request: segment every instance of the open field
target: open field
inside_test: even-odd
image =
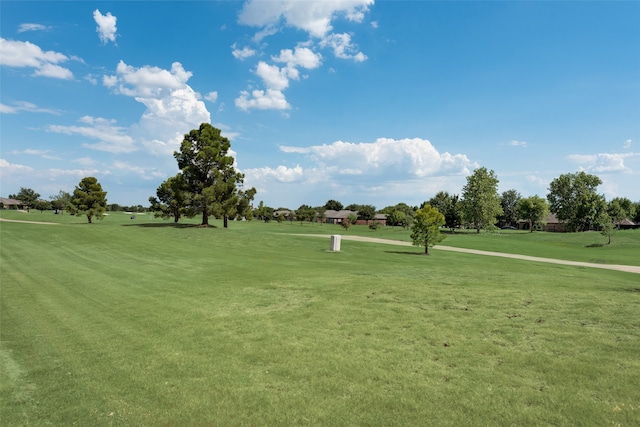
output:
[[[85,219],[65,215],[1,212],[3,218],[59,222],[60,226],[0,222],[0,425],[470,425],[640,425],[640,280],[637,274],[521,261],[434,250],[430,257],[418,256],[423,249],[358,242],[343,242],[341,253],[329,253],[327,240],[290,235],[294,233],[337,233],[407,240],[408,232],[389,228],[372,232],[364,227],[353,227],[347,232],[327,225],[230,222],[230,229],[202,229],[118,213],[88,226]],[[618,232],[610,247],[586,247],[604,240],[600,235],[504,233],[449,236],[443,244],[583,261],[639,265],[640,240],[638,232]]]

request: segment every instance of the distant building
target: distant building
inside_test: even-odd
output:
[[[2,209],[23,209],[25,204],[21,201],[16,199],[6,198],[0,198],[0,206],[2,206]]]

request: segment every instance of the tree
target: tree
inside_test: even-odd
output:
[[[320,221],[321,226],[325,221],[326,219],[326,212],[327,208],[324,206],[319,206],[313,209],[317,212],[317,217]]]
[[[607,208],[607,212],[613,223],[619,226],[620,222],[627,218],[632,219],[635,214],[635,207],[633,203],[627,198],[616,197],[609,202]]]
[[[316,215],[316,213],[315,209],[305,204],[302,204],[296,211],[296,218],[301,222],[301,226],[304,221],[313,221]]]
[[[9,198],[20,200],[24,204],[27,209],[28,213],[34,206],[37,202],[40,196],[41,195],[33,190],[34,189],[21,187],[19,192],[15,195],[9,195]]]
[[[394,209],[388,213],[386,213],[387,217],[387,224],[396,226],[397,225],[403,226],[405,225],[407,220],[406,218],[406,214],[400,210]]]
[[[156,193],[157,198],[153,197],[148,198],[151,206],[150,209],[155,212],[155,217],[169,218],[173,217],[174,223],[178,223],[179,219],[184,213],[190,199],[190,194],[187,190],[187,186],[182,174],[180,172],[175,176],[169,178],[158,186]]]
[[[611,241],[611,238],[616,231],[616,227],[611,218],[606,212],[602,212],[599,217],[600,234],[608,238],[608,242],[607,245],[610,245]]]
[[[330,210],[339,211],[343,209],[343,204],[338,201],[334,200],[330,200],[323,206],[328,210]]]
[[[473,172],[473,174],[467,177],[467,184],[463,187],[462,194],[461,208],[464,220],[474,226],[479,234],[481,229],[496,223],[496,217],[502,213],[500,201],[497,191],[497,187],[499,182],[493,170],[489,171],[483,166]]]
[[[240,191],[245,177],[234,169],[234,158],[228,154],[230,147],[230,141],[225,137],[221,136],[221,131],[207,123],[202,123],[198,129],[194,129],[185,135],[179,152],[173,152],[184,178],[186,189],[190,194],[189,202],[185,211],[187,215],[191,217],[202,213],[202,226],[209,226],[209,216],[224,219],[224,227],[228,227],[228,219],[236,217],[240,211],[246,209],[256,192],[254,188],[246,191]]]
[[[429,204],[439,210],[445,217],[445,226],[453,231],[461,225],[462,221],[460,207],[458,203],[459,197],[458,195],[450,195],[448,192],[440,191],[427,202],[423,203],[422,207],[427,204]]]
[[[550,211],[556,214],[557,218],[564,223],[568,230],[573,231],[586,231],[598,224],[598,219],[602,211],[606,209],[605,197],[596,193],[598,185],[602,184],[601,179],[595,175],[591,175],[582,171],[574,174],[562,174],[551,182],[549,188],[549,193],[547,196],[550,206]]]
[[[269,207],[265,205],[263,201],[260,201],[258,207],[255,211],[254,216],[259,219],[265,222],[269,222],[272,218],[273,220],[274,209]]]
[[[50,210],[52,206],[50,202],[45,200],[39,199],[33,204],[33,208],[38,210],[42,213],[45,210]]]
[[[442,241],[446,236],[440,234],[440,227],[444,226],[445,220],[444,215],[435,208],[430,206],[431,205],[427,204],[416,212],[411,236],[414,246],[422,246],[425,248],[425,252],[428,256],[428,248],[433,246]]]
[[[541,223],[544,218],[549,214],[549,207],[547,201],[536,195],[531,197],[519,199],[517,206],[517,214],[520,219],[527,220],[529,223],[530,232],[534,231],[534,225]]]
[[[71,203],[72,197],[70,193],[60,190],[58,194],[50,196],[51,203],[53,209],[58,210],[62,212],[67,209]]]
[[[360,205],[358,210],[357,211],[358,219],[366,220],[366,224],[368,224],[370,220],[371,220],[375,219],[376,211],[376,210],[375,206],[371,205]]]
[[[92,223],[92,218],[94,217],[101,219],[105,213],[107,203],[106,196],[107,192],[103,191],[102,187],[95,177],[84,177],[75,188],[73,194],[69,210],[73,215],[82,214],[87,215],[88,223]]]
[[[502,193],[500,200],[503,213],[499,218],[504,225],[512,225],[518,222],[518,202],[522,196],[515,189],[511,189]]]

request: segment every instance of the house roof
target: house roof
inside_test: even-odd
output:
[[[336,211],[334,210],[327,210],[325,213],[325,217],[328,219],[344,219],[353,214],[357,216],[357,211],[345,210]]]
[[[4,204],[5,205],[22,205],[25,203],[21,201],[16,199],[8,198],[1,198],[0,196],[0,202]]]

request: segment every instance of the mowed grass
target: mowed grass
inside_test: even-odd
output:
[[[339,254],[328,252],[328,240],[289,235],[297,232],[336,233],[335,227],[292,224],[230,223],[230,228],[204,229],[116,213],[89,226],[84,218],[34,213],[19,218],[62,222],[56,226],[0,222],[0,406],[0,425],[583,425],[640,425],[640,276],[636,274],[529,262],[433,250],[430,256],[419,256],[423,249],[345,241]],[[367,228],[353,228],[346,233],[368,233]],[[638,254],[638,245],[625,249]]]

